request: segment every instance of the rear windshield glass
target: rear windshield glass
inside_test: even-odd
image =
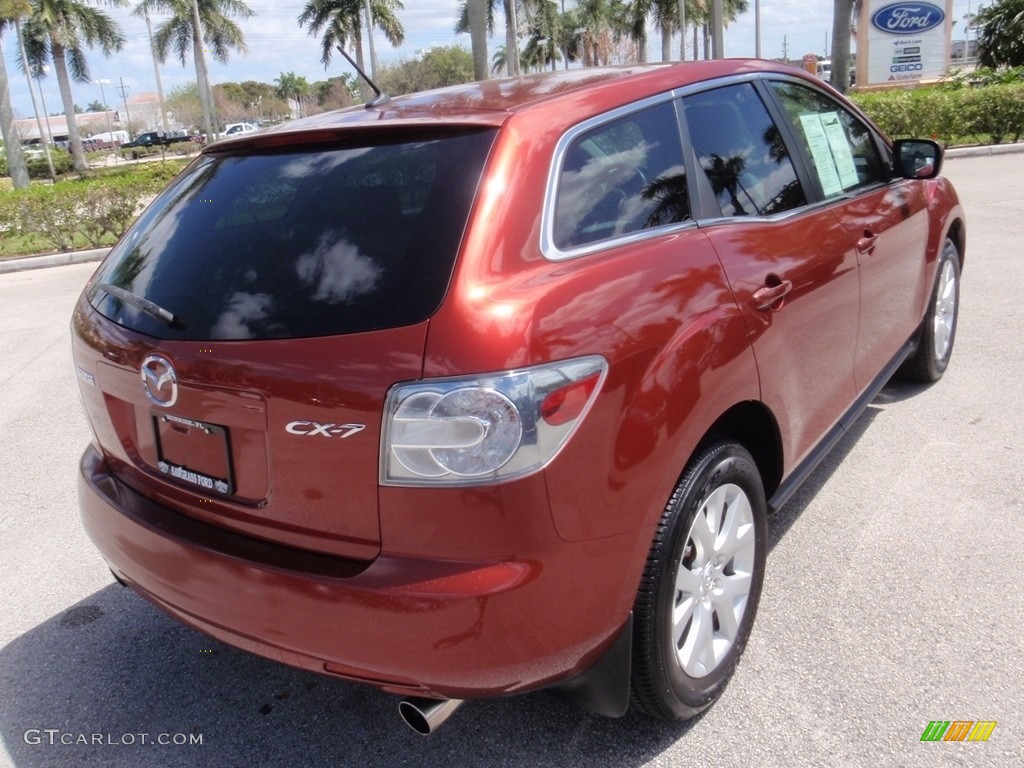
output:
[[[89,299],[100,313],[127,327],[158,338],[192,340],[230,340],[303,337],[352,333],[419,323],[437,310],[443,298],[493,134],[493,130],[415,142],[257,154],[212,155],[201,159],[165,191],[118,244],[95,277]]]

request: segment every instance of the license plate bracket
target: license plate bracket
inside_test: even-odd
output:
[[[162,412],[152,412],[152,417],[157,457],[157,467],[162,474],[198,490],[222,496],[228,496],[234,493],[235,487],[228,430],[223,426]]]

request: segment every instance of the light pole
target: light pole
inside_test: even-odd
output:
[[[108,130],[108,136],[111,144],[113,145],[114,139],[109,107],[106,102],[104,85],[110,84],[111,80],[102,78],[94,81],[94,84],[98,84],[101,89],[101,99],[103,104]]]

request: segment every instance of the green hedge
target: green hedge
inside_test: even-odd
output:
[[[65,251],[83,247],[99,247],[111,244],[125,232],[147,202],[181,170],[183,163],[152,163],[98,174],[92,177],[60,181],[56,185],[44,184],[33,185],[27,190],[0,190],[0,256],[36,252],[49,249]]]
[[[932,138],[946,144],[979,143],[999,143],[1019,140],[1024,133],[1024,83],[1014,82],[971,87],[948,86],[851,94],[853,99],[891,138]]]

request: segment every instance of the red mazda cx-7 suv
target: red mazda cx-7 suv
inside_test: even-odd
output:
[[[94,439],[80,462],[80,499],[84,526],[118,579],[191,627],[269,658],[400,694],[409,723],[427,733],[463,700],[550,689],[595,712],[620,716],[630,705],[668,720],[694,716],[722,693],[750,636],[766,563],[766,514],[781,506],[893,373],[936,381],[951,359],[965,246],[964,216],[933,141],[888,141],[857,108],[815,78],[783,65],[739,60],[562,72],[471,84],[306,118],[209,146],[145,211],[91,278],[73,314],[73,356]]]

